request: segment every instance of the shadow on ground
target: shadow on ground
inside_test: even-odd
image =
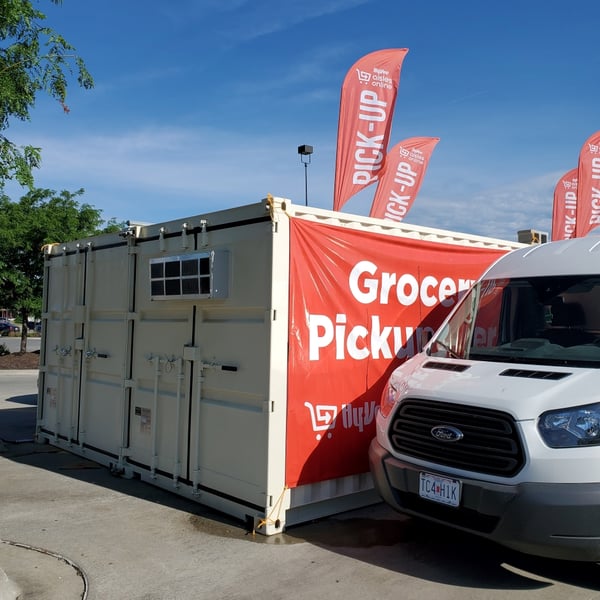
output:
[[[24,441],[33,439],[35,424],[35,396],[19,396],[6,400],[24,407],[0,410],[0,459],[9,460],[126,494],[189,513],[188,524],[193,530],[217,537],[243,540],[249,543],[276,544],[281,545],[307,543],[395,572],[430,581],[449,585],[485,589],[528,590],[543,589],[560,583],[600,592],[600,568],[597,564],[549,560],[525,555],[501,547],[474,536],[399,515],[382,504],[292,527],[285,533],[267,537],[247,531],[242,523],[180,496],[138,480],[116,477],[104,466],[50,445]]]

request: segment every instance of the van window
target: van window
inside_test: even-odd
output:
[[[590,367],[600,367],[600,276],[594,275],[576,276],[528,277],[480,281],[470,290],[444,327],[438,332],[429,348],[431,355],[469,359]]]

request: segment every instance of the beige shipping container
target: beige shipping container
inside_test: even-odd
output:
[[[290,258],[290,223],[295,220],[339,230],[354,230],[375,236],[505,252],[521,244],[297,206],[287,200],[271,197],[259,203],[153,225],[131,225],[124,231],[46,247],[37,430],[37,438],[103,464],[122,476],[135,476],[245,521],[249,527],[268,535],[282,531],[287,526],[379,501],[369,473],[360,468],[338,478],[291,483],[285,469],[289,430]]]

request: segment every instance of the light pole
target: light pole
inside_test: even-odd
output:
[[[298,147],[298,153],[300,156],[301,161],[305,168],[304,170],[305,176],[305,206],[309,205],[308,204],[307,183],[307,171],[308,165],[311,161],[311,156],[313,152],[313,147],[309,145],[302,145]]]

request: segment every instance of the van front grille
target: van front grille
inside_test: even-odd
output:
[[[418,399],[405,399],[392,418],[389,434],[390,442],[396,452],[438,464],[485,474],[508,477],[514,476],[524,465],[524,456],[521,440],[515,423],[511,416],[500,411],[462,405]],[[455,441],[440,440],[432,435],[432,430],[438,426],[455,428],[463,434],[462,438]]]

